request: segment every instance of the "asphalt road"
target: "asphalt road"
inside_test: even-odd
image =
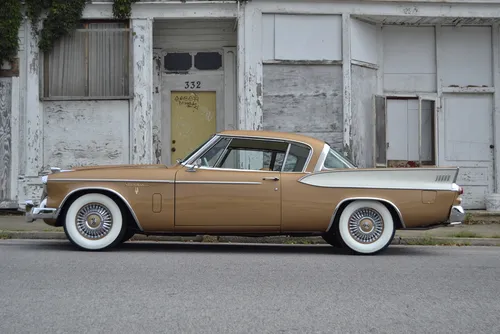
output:
[[[0,333],[300,333],[500,333],[500,247],[425,247],[391,246],[385,253],[374,256],[352,256],[327,246],[280,246],[142,243],[128,243],[113,251],[94,253],[77,251],[65,241],[6,240],[0,242]]]

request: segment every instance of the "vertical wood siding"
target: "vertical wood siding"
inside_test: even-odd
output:
[[[343,99],[342,90],[342,67],[337,65],[264,65],[264,78],[263,99],[264,103],[263,112],[263,126],[265,130],[270,130],[300,133],[325,140],[338,149],[342,149],[342,131],[343,127],[342,104]]]
[[[11,137],[11,109],[12,103],[11,99],[12,93],[12,78],[0,78],[0,201],[10,200],[11,190],[11,160],[12,156]]]

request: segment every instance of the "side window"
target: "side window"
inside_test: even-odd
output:
[[[332,149],[331,148],[326,158],[324,163],[324,167],[328,169],[339,169],[352,168],[352,165],[351,165],[341,157],[339,153],[336,152]]]
[[[310,153],[310,148],[304,145],[293,143],[295,144],[291,144],[290,150],[287,157],[287,161],[285,162],[285,166],[283,170],[285,172],[302,172]]]
[[[283,142],[271,141],[252,139],[241,139],[237,138],[231,140],[231,143],[227,147],[222,156],[217,161],[215,165],[216,168],[254,170],[275,171],[280,171],[282,167],[288,144]]]
[[[219,160],[225,149],[230,141],[229,137],[220,139],[217,143],[198,159],[197,163],[201,166],[206,167],[214,167]]]

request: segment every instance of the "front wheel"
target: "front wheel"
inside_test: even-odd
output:
[[[340,236],[341,242],[355,253],[364,254],[375,254],[385,249],[391,242],[395,233],[394,221],[390,212],[385,205],[376,201],[355,201],[351,203],[344,209],[336,226],[336,234]]]
[[[105,195],[97,193],[89,193],[81,196],[71,203],[66,213],[64,221],[64,230],[70,242],[82,249],[89,250],[101,250],[112,247],[122,240],[126,230],[121,209],[114,200]]]

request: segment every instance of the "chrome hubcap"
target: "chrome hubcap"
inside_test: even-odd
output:
[[[357,241],[361,243],[369,244],[374,242],[380,238],[383,232],[384,228],[384,222],[382,216],[375,210],[371,208],[360,208],[353,213],[350,217],[348,222],[350,235]]]
[[[87,239],[94,240],[103,238],[108,234],[112,227],[113,221],[111,212],[103,205],[96,203],[91,203],[82,207],[76,214],[76,227],[80,234]]]

